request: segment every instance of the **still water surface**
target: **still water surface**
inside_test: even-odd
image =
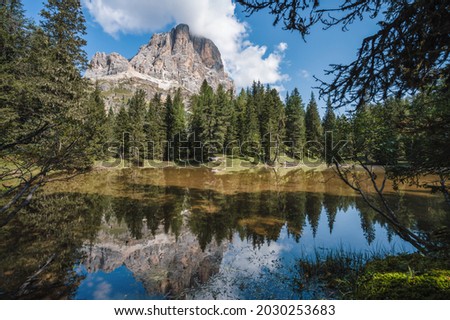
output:
[[[135,170],[102,171],[47,186],[31,207],[0,232],[0,298],[101,299],[290,299],[328,297],[325,292],[318,290],[300,290],[298,286],[298,260],[341,250],[359,253],[397,253],[414,251],[413,247],[399,238],[385,222],[331,172],[277,171],[262,169],[257,171],[220,174],[198,168],[194,169]],[[388,199],[401,215],[402,222],[417,232],[429,232],[450,223],[441,198],[416,190],[405,190],[398,193],[388,189]]]

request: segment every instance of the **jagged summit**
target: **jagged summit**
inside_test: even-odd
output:
[[[116,88],[120,84],[121,88],[127,87],[126,82],[129,82],[129,89],[134,90],[142,85],[150,96],[157,92],[166,92],[175,88],[181,88],[188,93],[197,93],[204,79],[215,89],[221,83],[225,88],[230,89],[234,87],[233,82],[225,72],[221,54],[214,42],[206,38],[192,35],[187,24],[181,24],[173,28],[170,32],[154,34],[148,44],[142,46],[137,54],[130,61],[117,53],[96,53],[90,63],[89,68],[86,72],[85,77],[94,80],[102,81],[102,89],[106,91]]]

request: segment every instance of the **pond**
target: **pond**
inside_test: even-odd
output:
[[[332,171],[273,170],[263,169],[221,174],[205,168],[167,169],[131,169],[98,171],[66,181],[54,182],[41,191],[33,203],[6,227],[0,230],[0,298],[53,299],[284,299],[327,298],[326,293],[300,289],[298,285],[298,261],[337,251],[371,254],[393,254],[415,251],[412,246],[398,237],[385,221],[365,204],[363,200],[350,191]],[[411,188],[397,192],[388,186],[386,190],[388,200],[400,215],[401,222],[418,233],[428,233],[450,223],[450,219],[442,198]]]

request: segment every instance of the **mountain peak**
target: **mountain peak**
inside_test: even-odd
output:
[[[172,30],[178,33],[186,33],[190,34],[190,29],[188,25],[183,23],[179,24],[174,28]]]
[[[191,93],[198,93],[202,83],[205,79],[214,89],[221,85],[228,89],[232,89],[235,85],[225,72],[221,54],[219,50],[212,40],[191,34],[189,26],[185,24],[179,24],[170,31],[165,33],[154,34],[148,44],[141,47],[138,53],[129,61],[119,54],[113,53],[108,55],[104,53],[97,53],[91,61],[89,68],[84,77],[95,80],[103,80],[111,82],[137,78],[149,82],[153,82],[151,88],[156,88],[160,91],[169,91],[174,88],[181,88]],[[149,95],[153,95],[155,90],[147,90]],[[136,90],[136,84],[132,88]]]

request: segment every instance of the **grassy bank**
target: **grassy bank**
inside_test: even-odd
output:
[[[298,286],[300,290],[311,290],[311,288],[319,288],[320,294],[333,299],[385,300],[433,300],[450,299],[450,260],[448,256],[436,257],[427,257],[417,254],[405,254],[397,256],[388,256],[348,253],[338,251],[323,257],[317,255],[315,259],[302,259],[299,263],[299,273]]]

